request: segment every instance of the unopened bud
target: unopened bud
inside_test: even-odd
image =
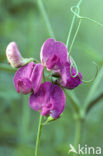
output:
[[[11,42],[11,44],[10,42],[6,49],[6,54],[8,62],[11,66],[16,68],[21,67],[24,63],[24,61],[21,55],[21,53],[20,53],[18,48],[15,42]]]

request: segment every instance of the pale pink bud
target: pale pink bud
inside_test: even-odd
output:
[[[18,48],[15,42],[10,42],[6,49],[6,54],[8,62],[11,66],[16,68],[21,67],[24,63],[24,61],[21,55],[21,53],[20,53]]]

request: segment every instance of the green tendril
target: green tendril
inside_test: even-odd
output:
[[[70,69],[70,74],[73,78],[74,77],[78,76],[80,80],[84,83],[89,83],[94,81],[97,76],[98,72],[98,67],[96,63],[94,62],[93,62],[97,67],[95,76],[90,80],[81,80],[81,79],[78,73],[78,68],[75,61],[74,60],[70,55],[71,55],[71,51],[75,40],[81,24],[81,22],[84,18],[84,20],[88,20],[95,23],[100,26],[103,27],[103,24],[102,24],[97,21],[96,21],[93,19],[86,17],[80,16],[80,5],[82,1],[83,0],[80,0],[76,6],[72,6],[71,8],[71,12],[74,14],[73,18],[69,32],[66,44],[67,49],[70,41],[70,38],[73,27],[75,20],[76,17],[81,20],[79,21],[78,26],[77,28],[71,44],[69,50],[69,54],[68,54],[70,58],[70,60],[73,60],[69,62],[71,62]],[[76,74],[74,75],[72,75],[72,67],[74,66],[76,70]]]
[[[71,45],[69,49],[69,56],[70,56],[73,45],[77,35],[81,24],[81,19],[80,19],[77,29],[73,38]]]
[[[76,15],[74,14],[71,24],[70,28],[67,39],[66,44],[67,49],[69,44],[71,36],[71,35],[73,28],[74,22],[75,24]],[[77,12],[77,16],[80,12],[80,5],[82,1],[83,0],[80,0],[77,4],[75,8],[77,9],[75,11]]]
[[[79,75],[78,72],[78,68],[74,60],[73,59],[74,58],[70,58],[72,59],[71,63],[70,68],[70,74],[73,78],[77,76],[78,76],[80,80],[84,83],[89,83],[93,82],[96,78],[98,73],[98,67],[97,63],[93,61],[92,63],[96,65],[96,71],[95,75],[92,79],[88,80],[82,80]],[[74,75],[72,75],[72,69],[73,65],[76,69],[76,74]]]
[[[96,72],[94,77],[90,80],[82,80],[83,83],[89,83],[93,82],[96,78],[98,73],[98,67],[97,63],[93,61],[92,63],[96,65]]]
[[[93,19],[86,17],[80,16],[78,12],[77,12],[74,10],[79,8],[76,6],[72,6],[71,8],[71,12],[78,18],[82,20],[85,19],[83,20],[88,20],[94,23],[103,28],[103,24],[102,24],[99,22]]]
[[[78,68],[73,58],[71,56],[70,61],[71,59],[70,69],[70,73],[72,77],[76,77],[78,74]],[[76,72],[76,74],[74,75],[72,75],[72,71],[71,71],[73,66],[74,68],[75,66]]]

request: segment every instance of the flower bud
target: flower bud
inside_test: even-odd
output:
[[[11,44],[10,42],[6,49],[6,54],[8,62],[12,67],[16,68],[21,67],[24,63],[24,61],[21,55],[17,46],[15,42],[11,42]]]

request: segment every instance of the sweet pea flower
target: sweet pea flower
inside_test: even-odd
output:
[[[63,91],[59,86],[54,84],[50,82],[44,82],[40,87],[37,93],[36,94],[32,93],[29,100],[30,107],[36,111],[41,111],[41,115],[44,116],[51,116],[56,119],[57,118],[58,118],[63,111],[65,106],[65,95]]]
[[[42,80],[43,69],[43,65],[41,64],[34,64],[34,62],[30,62],[30,63],[18,69],[16,73],[15,72],[14,80],[14,84],[17,91],[19,93],[27,94],[33,90],[35,94],[38,91]]]
[[[68,62],[66,62],[64,66],[61,70],[60,74],[61,76],[61,80],[60,78],[59,83],[65,88],[69,89],[73,89],[82,83],[83,77],[82,79],[82,75],[79,71],[78,75],[75,74],[77,73],[75,68],[74,67],[70,67],[71,64]]]
[[[10,42],[7,47],[6,50],[6,55],[8,62],[11,66],[16,68],[21,67],[24,63],[24,61],[21,55],[16,43],[14,42]]]
[[[56,70],[61,68],[61,66],[63,66],[68,59],[67,54],[67,49],[64,43],[53,40],[55,39],[49,38],[51,39],[46,40],[43,45],[41,49],[40,56],[42,64],[47,67],[48,70],[52,70],[52,69]]]

